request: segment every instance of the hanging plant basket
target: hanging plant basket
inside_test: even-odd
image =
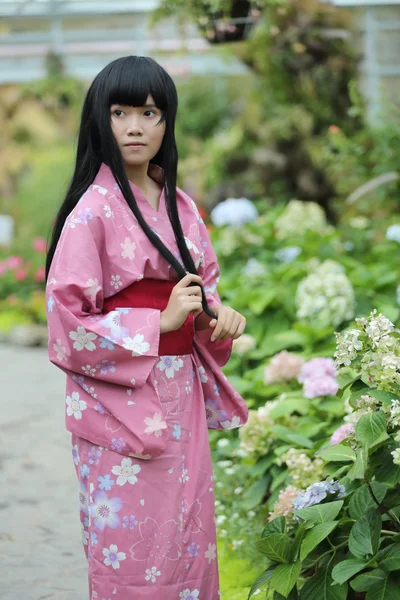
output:
[[[255,3],[248,0],[232,0],[232,7],[228,14],[221,11],[213,12],[208,5],[204,5],[205,15],[199,19],[199,26],[210,43],[214,44],[241,41],[247,39],[255,23],[261,17],[261,12]]]

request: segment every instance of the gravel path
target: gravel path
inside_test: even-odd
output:
[[[80,539],[79,513],[77,494],[77,481],[71,454],[70,435],[64,428],[64,374],[48,362],[46,349],[14,347],[0,344],[0,583],[0,600],[87,600],[86,561]]]

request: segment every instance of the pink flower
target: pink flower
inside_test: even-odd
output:
[[[44,267],[40,267],[36,272],[35,275],[35,279],[37,282],[41,282],[45,281],[45,269]]]
[[[326,376],[320,376],[308,379],[304,382],[303,393],[306,398],[314,398],[322,396],[331,395],[335,395],[339,389],[339,385],[336,380],[332,377]]]
[[[296,355],[288,352],[284,350],[273,357],[264,372],[264,383],[269,384],[278,382],[289,381],[297,377],[304,363],[304,360]]]
[[[17,281],[23,281],[27,279],[28,274],[26,270],[27,269],[22,268],[15,270],[14,276]]]
[[[22,257],[18,255],[13,255],[15,256],[10,256],[6,261],[7,266],[11,269],[15,269],[21,267],[23,263],[23,261]]]
[[[8,264],[6,260],[2,261],[0,261],[0,276],[5,273],[8,269]]]
[[[333,445],[341,443],[341,442],[349,437],[354,431],[354,424],[350,423],[346,423],[342,425],[332,434],[332,435],[330,439],[330,444]]]
[[[328,377],[335,378],[336,376],[335,364],[333,359],[329,358],[313,358],[302,366],[298,380],[301,383],[305,383],[307,379],[314,378]]]
[[[341,130],[341,128],[336,125],[332,125],[334,124],[330,125],[329,130],[332,133],[339,133]]]
[[[45,253],[46,251],[46,241],[44,238],[40,237],[33,239],[33,241],[32,246],[35,251],[41,253]]]

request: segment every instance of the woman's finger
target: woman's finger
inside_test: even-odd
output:
[[[230,338],[237,328],[237,325],[235,325],[236,317],[236,313],[237,312],[232,309],[229,314],[227,318],[225,329],[225,333],[223,330],[222,334],[220,338],[221,341],[225,341]]]
[[[211,337],[211,341],[213,341],[218,338],[225,326],[225,323],[227,314],[225,308],[226,307],[220,308],[218,315],[218,319],[217,324],[213,332]]]
[[[240,337],[243,333],[245,329],[246,323],[246,319],[242,316],[241,315],[241,320],[236,333],[234,334],[233,339],[236,339]]]
[[[231,338],[235,335],[240,324],[241,318],[241,316],[235,311],[233,311],[233,317],[229,327],[229,329],[226,334],[222,337],[221,336],[221,341],[225,341]]]

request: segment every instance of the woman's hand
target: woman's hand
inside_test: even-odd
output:
[[[203,285],[203,281],[200,276],[189,273],[179,281],[173,288],[166,308],[161,313],[160,332],[163,333],[179,329],[191,312],[193,312],[195,316],[201,313],[202,309],[202,298],[200,285]],[[188,286],[193,282],[199,284],[194,286]]]
[[[210,327],[215,329],[214,330],[211,337],[211,341],[219,340],[224,341],[230,339],[230,338],[235,339],[239,338],[244,332],[246,324],[246,320],[244,316],[230,307],[221,305],[209,307],[217,314],[218,319],[212,319],[209,324]]]

